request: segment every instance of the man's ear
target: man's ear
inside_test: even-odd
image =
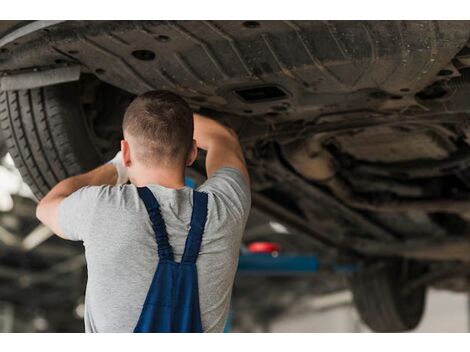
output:
[[[197,147],[196,140],[193,139],[192,143],[187,160],[186,165],[186,166],[190,166],[193,164],[197,157]]]
[[[125,140],[121,140],[121,145],[122,159],[125,166],[128,167],[131,165],[131,161],[130,148],[128,141],[124,139]]]

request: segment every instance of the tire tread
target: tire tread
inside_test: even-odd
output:
[[[60,85],[44,87],[28,90],[0,92],[0,125],[5,142],[17,168],[37,199],[41,199],[56,183],[65,178],[88,170],[100,164],[101,159],[90,138],[86,127],[85,118],[80,104],[78,91],[76,83],[68,83]]]

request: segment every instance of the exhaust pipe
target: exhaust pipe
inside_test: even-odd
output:
[[[355,208],[377,212],[406,212],[413,211],[455,213],[470,217],[470,198],[458,199],[429,199],[389,198],[376,198],[366,194],[356,192],[344,179],[337,174],[337,168],[336,163],[332,155],[317,142],[314,138],[309,141],[287,147],[286,149],[286,155],[293,168],[300,174],[309,180],[323,185],[330,189],[334,195],[345,203]]]

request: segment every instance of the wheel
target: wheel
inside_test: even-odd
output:
[[[422,286],[414,289],[408,293],[404,293],[403,289],[410,279],[417,276],[422,269],[410,262],[396,261],[398,262],[390,262],[382,266],[353,275],[350,281],[350,285],[353,295],[355,306],[361,318],[368,327],[377,332],[400,332],[414,329],[420,322],[424,312],[426,297],[426,287]]]
[[[28,90],[0,92],[0,124],[7,148],[23,178],[37,198],[41,199],[56,183],[65,178],[91,169],[102,163],[119,147],[120,131],[120,123],[124,109],[120,104],[112,104],[100,87],[100,83],[68,83]],[[112,115],[104,113],[101,105],[106,104],[112,111]],[[98,136],[99,131],[105,131],[104,135]],[[104,89],[108,92],[113,89]]]
[[[7,151],[6,145],[2,135],[0,131],[0,159],[4,157],[6,155]]]

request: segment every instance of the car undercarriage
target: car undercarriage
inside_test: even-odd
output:
[[[352,275],[351,284],[357,305],[363,319],[376,331],[399,331],[414,328],[421,317],[426,285],[455,290],[468,290],[470,259],[470,22],[461,21],[5,21],[0,27],[0,117],[3,137],[10,153],[23,178],[39,200],[60,179],[89,169],[109,159],[120,145],[122,112],[134,96],[153,89],[168,89],[183,96],[194,110],[221,121],[233,128],[239,135],[252,178],[253,210],[283,224],[308,242],[290,239],[292,251],[318,253],[329,261],[354,263],[361,271]],[[370,283],[389,288],[390,303],[398,296],[415,309],[389,323],[382,322],[392,318],[371,316],[368,299],[375,294]],[[196,179],[203,179],[202,155],[190,175]]]

